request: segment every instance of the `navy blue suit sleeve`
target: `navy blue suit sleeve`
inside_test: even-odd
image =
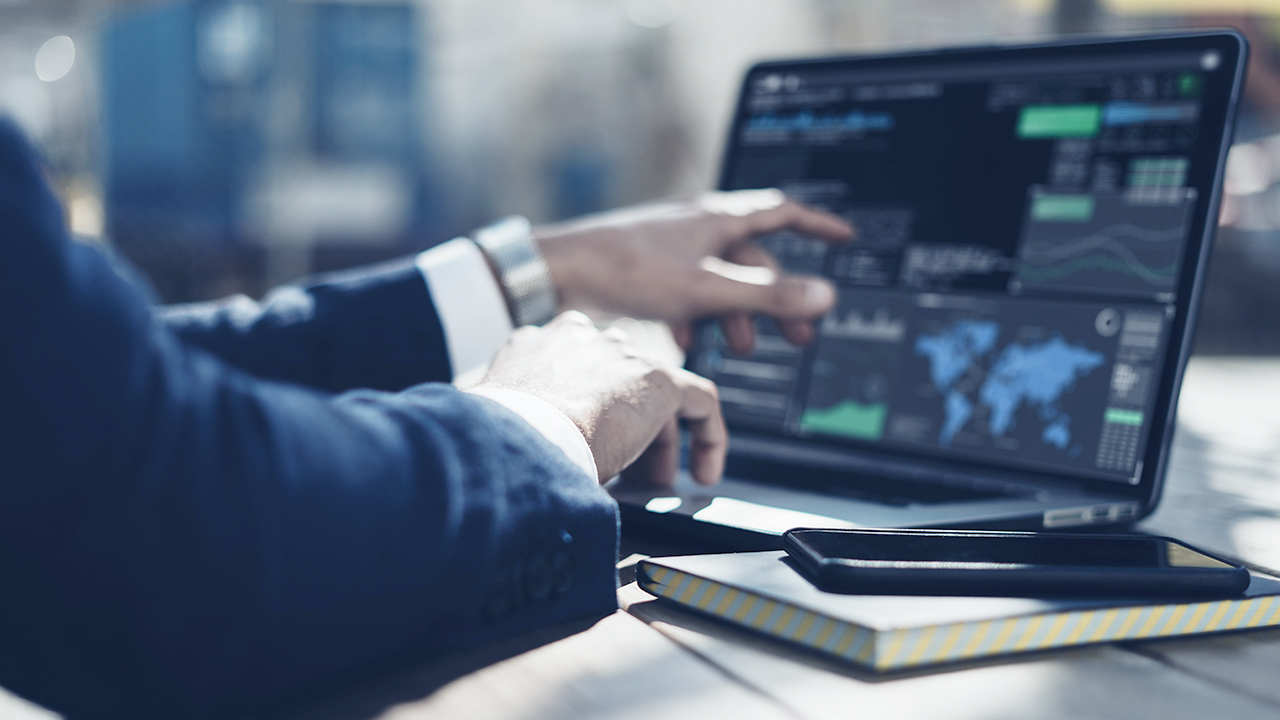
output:
[[[171,306],[158,311],[158,317],[186,343],[203,348],[226,362],[260,377],[283,380],[335,392],[356,388],[396,390],[427,381],[448,382],[452,376],[443,331],[425,281],[411,257],[379,266],[332,274],[301,285],[278,288],[258,304],[243,296],[216,302]]]
[[[94,248],[66,240],[59,208],[35,170],[30,151],[9,126],[0,123],[0,568],[0,684],[74,717],[197,717],[235,712],[382,658],[409,651],[433,655],[577,617],[599,616],[615,609],[616,506],[596,483],[525,422],[496,404],[443,385],[422,385],[397,393],[363,390],[339,396],[255,377],[187,345],[153,317],[142,296]]]

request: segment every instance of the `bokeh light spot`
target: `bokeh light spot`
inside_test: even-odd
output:
[[[52,82],[61,79],[71,70],[75,59],[75,45],[69,36],[62,35],[50,39],[43,44],[37,53],[35,61],[35,72],[41,81]]]

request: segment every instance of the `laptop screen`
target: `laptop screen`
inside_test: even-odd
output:
[[[1208,234],[1205,220],[1213,210],[1240,50],[1233,37],[1222,34],[1170,40],[758,65],[746,78],[725,161],[722,189],[779,187],[792,197],[843,215],[857,226],[857,240],[839,248],[790,232],[759,240],[791,270],[824,275],[839,288],[837,307],[819,321],[817,339],[804,349],[789,345],[767,319],[757,321],[757,346],[744,357],[729,351],[716,325],[702,327],[688,365],[717,383],[730,426],[837,445],[859,446],[1137,485],[1163,436],[1187,347],[1186,328]]]

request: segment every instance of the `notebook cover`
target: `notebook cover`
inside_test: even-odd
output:
[[[1221,600],[1197,601],[1113,599],[1052,599],[861,595],[836,594],[820,591],[791,566],[784,551],[656,558],[642,561],[637,570],[637,584],[650,594],[876,671],[900,670],[968,659],[1111,641],[1186,635],[1280,625],[1280,580],[1255,573],[1244,596]]]

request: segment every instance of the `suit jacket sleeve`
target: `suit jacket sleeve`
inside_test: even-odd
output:
[[[365,390],[339,396],[255,377],[184,343],[152,315],[143,298],[94,248],[66,240],[57,204],[40,179],[30,151],[11,127],[0,123],[0,473],[0,684],[72,716],[188,717],[235,712],[370,662],[404,652],[439,653],[568,619],[606,614],[615,608],[616,507],[596,483],[526,423],[495,403],[440,385],[421,385],[396,394]]]
[[[356,388],[396,390],[427,381],[447,382],[453,379],[444,334],[427,286],[412,257],[378,266],[328,275],[299,286],[278,287],[259,304],[241,295],[216,302],[168,306],[156,315],[185,342],[209,351],[228,363],[260,377],[283,380],[335,392]]]

